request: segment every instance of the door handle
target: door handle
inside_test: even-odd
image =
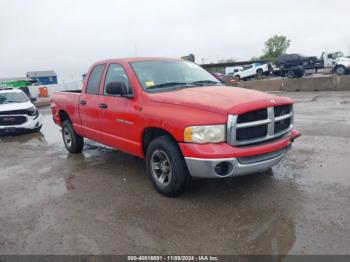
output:
[[[98,106],[102,109],[105,109],[109,107],[107,106],[109,105],[102,103]]]
[[[86,101],[84,100],[80,100],[80,104],[82,105],[86,105]]]

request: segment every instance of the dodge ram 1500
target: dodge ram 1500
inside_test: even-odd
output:
[[[167,58],[130,58],[100,61],[91,66],[84,81],[82,90],[53,93],[51,105],[54,122],[62,127],[62,135],[65,146],[70,153],[78,153],[83,150],[84,137],[145,159],[147,164],[147,172],[155,188],[161,193],[167,196],[173,196],[183,192],[192,181],[192,177],[207,178],[223,178],[261,172],[269,169],[280,161],[291,147],[291,142],[301,134],[293,128],[293,101],[288,98],[242,88],[225,86],[203,68],[191,62]]]

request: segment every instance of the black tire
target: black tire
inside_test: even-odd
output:
[[[261,78],[263,74],[263,70],[261,69],[259,69],[255,72],[257,73],[257,77],[260,78]]]
[[[290,70],[285,73],[286,77],[290,78],[294,78],[296,75],[295,71],[291,70]]]
[[[345,75],[346,73],[346,68],[345,67],[340,65],[341,66],[338,66],[335,68],[335,72],[336,74],[342,76],[340,75]]]
[[[188,171],[187,166],[178,145],[169,136],[162,136],[153,140],[148,147],[146,154],[147,172],[152,183],[158,192],[166,196],[171,197],[181,194],[191,183],[192,179]]]
[[[62,129],[62,135],[63,141],[67,150],[71,153],[79,153],[83,150],[84,144],[84,138],[76,133],[70,121],[68,120],[67,120],[63,122]]]
[[[240,81],[241,79],[239,75],[237,75],[233,78],[237,81]]]

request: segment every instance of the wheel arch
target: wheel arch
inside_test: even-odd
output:
[[[168,131],[164,129],[157,127],[146,127],[148,128],[144,129],[142,136],[142,148],[144,155],[146,155],[147,149],[151,142],[155,139],[162,136],[167,136],[171,138],[175,143],[179,143],[177,141],[172,134]]]
[[[70,121],[71,121],[71,120],[68,114],[65,110],[60,110],[58,114],[59,116],[60,123],[63,124],[63,122],[67,120]]]
[[[340,67],[347,69],[346,68],[344,65],[339,64],[335,66],[335,70]]]

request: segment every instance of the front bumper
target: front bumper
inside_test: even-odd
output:
[[[237,158],[215,159],[185,158],[187,166],[192,177],[196,177],[203,178],[218,178],[223,177],[238,176],[266,171],[273,166],[279,163],[281,160],[289,150],[291,146],[289,146],[279,151],[271,153],[250,157]]]
[[[42,125],[42,115],[41,117],[40,113],[38,117],[32,116],[34,117],[29,116],[25,116],[27,117],[27,121],[24,123],[20,125],[14,125],[0,126],[0,135],[9,134],[24,133],[39,129]]]
[[[245,147],[231,147],[231,156],[226,155],[228,148],[227,144],[217,145],[216,153],[213,149],[213,145],[201,145],[207,148],[205,149],[197,145],[179,145],[182,149],[189,172],[192,177],[207,178],[217,178],[238,176],[266,171],[281,161],[281,160],[291,148],[291,142],[301,135],[298,131],[293,130],[291,134],[279,140],[261,145]],[[188,150],[190,146],[194,150],[195,156],[190,156]],[[211,157],[203,153],[208,150],[212,151]],[[202,156],[198,157],[199,152]],[[225,154],[225,157],[219,157]],[[213,158],[216,154],[217,158]]]

